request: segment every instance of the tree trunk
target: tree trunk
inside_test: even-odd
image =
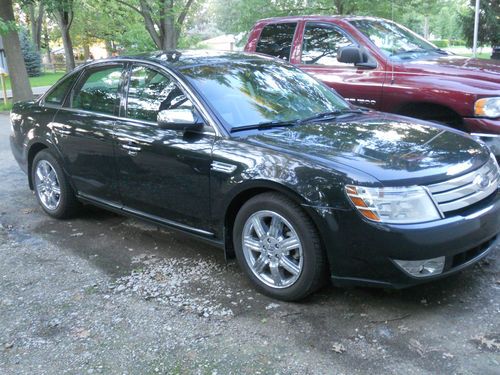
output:
[[[113,54],[113,48],[112,44],[110,40],[105,40],[105,47],[107,55],[107,57],[111,57]]]
[[[47,31],[47,26],[48,25],[44,24],[43,33],[44,42],[46,50],[47,59],[47,63],[50,64],[52,63],[51,50],[50,50],[48,30]]]
[[[25,65],[24,59],[22,54],[18,35],[16,31],[10,31],[2,36],[6,58],[12,85],[13,101],[29,100],[33,98],[33,95]],[[0,17],[5,21],[15,22],[12,4],[12,0],[0,0]]]
[[[176,35],[177,33],[173,16],[169,16],[168,14],[165,18],[165,24],[164,35],[162,35],[163,44],[163,50],[171,50],[176,48],[177,46]]]
[[[429,39],[429,18],[426,14],[424,17],[424,37],[425,39]]]
[[[75,60],[74,56],[72,43],[71,38],[69,32],[69,26],[65,25],[60,22],[61,33],[62,37],[65,54],[65,59],[66,69],[67,73],[75,68]]]
[[[90,59],[90,46],[88,44],[84,44],[83,47],[84,60],[86,61]]]
[[[31,37],[34,45],[38,52],[41,48],[42,25],[43,23],[44,9],[43,4],[41,1],[38,8],[38,14],[36,11],[36,6],[33,2],[29,4],[29,13],[31,32]]]

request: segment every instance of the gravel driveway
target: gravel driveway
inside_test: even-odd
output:
[[[183,235],[93,208],[86,208],[79,218],[69,221],[57,221],[44,215],[28,188],[26,178],[12,158],[8,142],[8,115],[0,115],[0,372],[6,374],[164,374],[436,374],[500,374],[500,249],[476,266],[449,279],[401,291],[390,291],[364,288],[342,289],[327,287],[302,303],[282,303],[257,294],[235,264],[226,264],[221,251]]]

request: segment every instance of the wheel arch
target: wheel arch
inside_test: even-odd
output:
[[[437,121],[457,129],[463,130],[463,120],[460,114],[452,108],[446,105],[438,103],[416,101],[418,102],[407,102],[399,106],[396,112],[397,114],[412,117],[418,118],[429,121]],[[425,115],[421,115],[422,111]],[[430,114],[426,116],[427,112]]]
[[[39,152],[45,149],[49,149],[49,145],[43,142],[39,141],[37,141],[30,145],[30,146],[27,153],[27,171],[29,187],[32,190],[34,190],[34,187],[32,179],[32,174],[31,172],[32,168],[32,164],[35,157]]]
[[[224,211],[224,249],[226,259],[230,259],[235,257],[233,242],[233,227],[236,216],[243,205],[249,200],[257,195],[269,192],[273,192],[282,194],[296,203],[300,206],[312,221],[319,235],[322,247],[326,252],[325,243],[325,237],[322,228],[321,217],[316,210],[307,204],[306,199],[289,187],[273,181],[261,180],[256,180],[240,189],[230,200]]]

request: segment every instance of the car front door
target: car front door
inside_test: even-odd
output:
[[[291,61],[301,68],[334,89],[347,100],[354,104],[376,109],[380,108],[385,74],[383,67],[377,65],[375,60],[373,67],[359,66],[352,64],[342,63],[337,60],[337,52],[339,48],[358,44],[339,27],[331,23],[317,22],[306,22],[303,31],[301,49],[301,54],[293,54],[300,57],[298,61]]]
[[[207,126],[198,132],[162,129],[157,125],[157,113],[161,110],[190,106],[190,101],[176,79],[167,73],[156,68],[136,63],[130,67],[125,99],[122,104],[120,120],[116,122],[115,130],[116,136],[116,154],[121,195],[125,210],[149,217],[154,220],[200,232],[206,231],[209,226],[210,205],[209,178],[212,155],[212,149],[215,138],[214,130]]]
[[[55,143],[63,155],[65,167],[79,195],[112,204],[119,204],[119,199],[114,152],[113,127],[115,119],[119,109],[120,97],[120,92],[124,70],[124,64],[113,63],[89,67],[82,74],[70,92],[51,125],[55,139]]]

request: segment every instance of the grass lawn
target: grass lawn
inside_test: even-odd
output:
[[[6,111],[10,111],[12,108],[12,101],[8,100],[7,105],[5,105],[3,99],[0,99],[0,112]]]
[[[29,78],[31,85],[31,87],[50,86],[53,84],[66,73],[62,72],[52,73],[46,72],[48,73],[42,73],[42,75],[37,77],[31,77]],[[6,80],[6,85],[7,89],[11,89],[10,79],[8,77]]]

